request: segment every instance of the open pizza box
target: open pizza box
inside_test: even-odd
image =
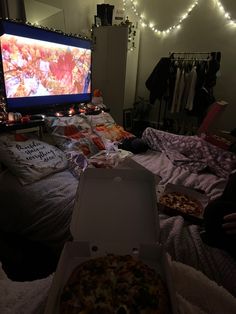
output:
[[[45,314],[55,314],[59,313],[59,303],[61,293],[70,275],[76,266],[82,262],[97,256],[105,256],[106,254],[131,255],[138,257],[150,266],[156,269],[163,279],[168,289],[171,306],[173,314],[177,313],[177,304],[174,286],[171,278],[170,259],[159,242],[160,229],[158,217],[158,213],[155,186],[155,177],[148,171],[141,169],[87,169],[81,176],[77,192],[71,225],[71,231],[74,241],[66,243],[60,258],[56,272],[49,293]]]
[[[180,215],[189,220],[196,223],[201,223],[203,220],[204,211],[209,201],[208,197],[204,191],[200,191],[183,186],[169,183],[165,186],[164,186],[158,197],[158,206],[160,211],[164,212],[169,215]],[[176,196],[174,199],[168,198],[171,194]],[[167,201],[162,197],[167,197]]]

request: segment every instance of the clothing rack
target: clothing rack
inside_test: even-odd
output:
[[[209,56],[213,53],[215,52],[169,52],[169,55],[172,56],[177,54],[180,55],[209,55]]]
[[[169,52],[169,59],[174,61],[185,62],[196,62],[211,62],[219,58],[220,61],[220,52],[201,52],[197,51],[199,52]],[[166,99],[162,97],[160,100],[157,121],[157,126],[159,129],[160,125],[162,107],[164,104],[163,113],[163,120],[165,125],[165,123],[168,109],[167,109],[170,99]]]
[[[213,52],[169,52],[170,55],[175,54],[185,54],[183,55],[189,54],[193,55],[200,54],[210,54]]]
[[[188,61],[196,60],[203,61],[209,61],[212,56],[212,54],[214,54],[214,52],[212,53],[213,52],[169,52],[169,57],[172,59],[174,59]]]
[[[158,129],[169,130],[173,131],[173,121],[176,121],[167,113],[175,114],[180,113],[180,122],[184,125],[182,117],[186,118],[187,124],[191,126],[188,122],[196,118],[198,124],[200,122],[210,104],[213,103],[214,98],[213,93],[213,87],[215,86],[217,77],[217,71],[220,69],[221,51],[208,52],[204,51],[188,52],[175,52],[171,51],[167,57],[162,57],[158,62],[145,83],[146,86],[150,92],[150,96],[149,98],[150,104],[154,104],[158,99],[157,126]],[[178,81],[176,81],[177,67],[183,72],[178,73]],[[186,73],[190,74],[192,68],[192,75],[187,75],[185,80],[182,74]],[[175,92],[175,87],[179,88]],[[189,117],[193,117],[193,119],[189,119]],[[187,88],[189,88],[189,94],[187,89]]]

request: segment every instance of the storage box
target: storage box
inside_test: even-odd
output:
[[[146,263],[157,270],[160,274],[167,286],[169,294],[173,314],[177,314],[176,298],[172,280],[168,257],[159,241],[159,237],[160,231],[157,208],[157,203],[155,187],[155,177],[149,171],[141,169],[87,169],[82,175],[78,187],[71,225],[71,232],[75,242],[68,242],[64,247],[53,281],[49,294],[45,314],[57,314],[59,306],[60,294],[72,271],[78,264],[92,257],[99,256],[103,256],[109,253],[123,255],[127,254],[137,256]]]
[[[171,184],[167,184],[160,195],[158,201],[158,205],[160,210],[168,214],[169,215],[181,215],[185,218],[190,220],[193,222],[199,223],[203,221],[204,210],[207,205],[209,201],[208,197],[207,196],[203,191],[199,191],[182,186]],[[180,208],[173,206],[170,205],[168,206],[160,202],[160,198],[167,195],[173,193],[177,193],[180,195],[186,196],[201,207],[201,211],[199,214],[186,212]]]

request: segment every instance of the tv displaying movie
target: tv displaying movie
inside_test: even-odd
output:
[[[1,21],[1,34],[0,39],[2,70],[4,85],[3,91],[8,111],[14,111],[31,113],[44,111],[48,108],[63,104],[69,104],[87,102],[91,101],[91,41],[87,39],[78,38],[32,26],[9,21]]]

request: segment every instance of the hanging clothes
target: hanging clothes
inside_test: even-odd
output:
[[[173,53],[168,57],[161,58],[146,81],[145,84],[150,93],[149,99],[151,104],[154,104],[156,100],[159,100],[160,107],[158,113],[158,127],[159,125],[159,120],[163,118],[163,125],[172,125],[169,123],[164,123],[168,120],[171,120],[171,116],[168,117],[168,112],[174,114],[172,124],[174,131],[179,132],[185,131],[186,127],[190,131],[193,120],[200,122],[204,117],[209,107],[215,100],[213,93],[213,87],[216,83],[217,72],[219,71],[220,66],[221,52],[203,53],[199,53],[195,52],[191,53],[179,52],[181,53]],[[162,118],[160,114],[162,104],[164,106]],[[194,118],[187,124],[189,115]],[[179,116],[175,114],[179,112]]]
[[[210,65],[211,63],[211,59],[203,61],[197,63],[197,77],[198,75],[195,91],[194,104],[193,109],[189,114],[198,118],[198,123],[200,124],[205,116],[210,105],[214,103],[215,102],[215,98],[213,95],[213,90],[212,88],[208,86],[209,69],[211,69]]]
[[[171,113],[174,113],[176,108],[176,103],[178,98],[179,90],[179,86],[181,75],[181,69],[178,67],[177,69],[175,83],[174,93],[173,96],[171,108]]]
[[[188,78],[190,82],[189,84],[189,88],[188,93],[187,102],[185,106],[185,108],[189,110],[190,111],[192,111],[193,107],[195,93],[195,89],[197,81],[197,75],[196,66],[193,66],[193,67]]]
[[[213,88],[216,84],[217,72],[219,71],[220,67],[221,53],[219,52],[212,52],[211,54],[211,58],[209,62],[208,70],[206,74],[206,78],[204,86],[207,88]]]
[[[168,57],[164,57],[160,59],[160,60],[157,64],[148,78],[145,84],[147,88],[150,92],[149,100],[151,104],[154,104],[156,100],[157,99],[161,100],[167,89],[168,84],[169,72],[170,65],[171,59]]]
[[[212,93],[208,91],[208,89],[204,87],[201,87],[196,93],[194,101],[194,107],[190,114],[197,117],[199,125],[201,123],[205,116],[210,105],[214,103],[216,100]]]
[[[186,76],[184,67],[181,72],[181,75],[179,84],[179,88],[177,100],[176,105],[176,111],[177,113],[181,111],[182,107],[181,105],[182,103],[182,99],[185,86],[186,80]]]

